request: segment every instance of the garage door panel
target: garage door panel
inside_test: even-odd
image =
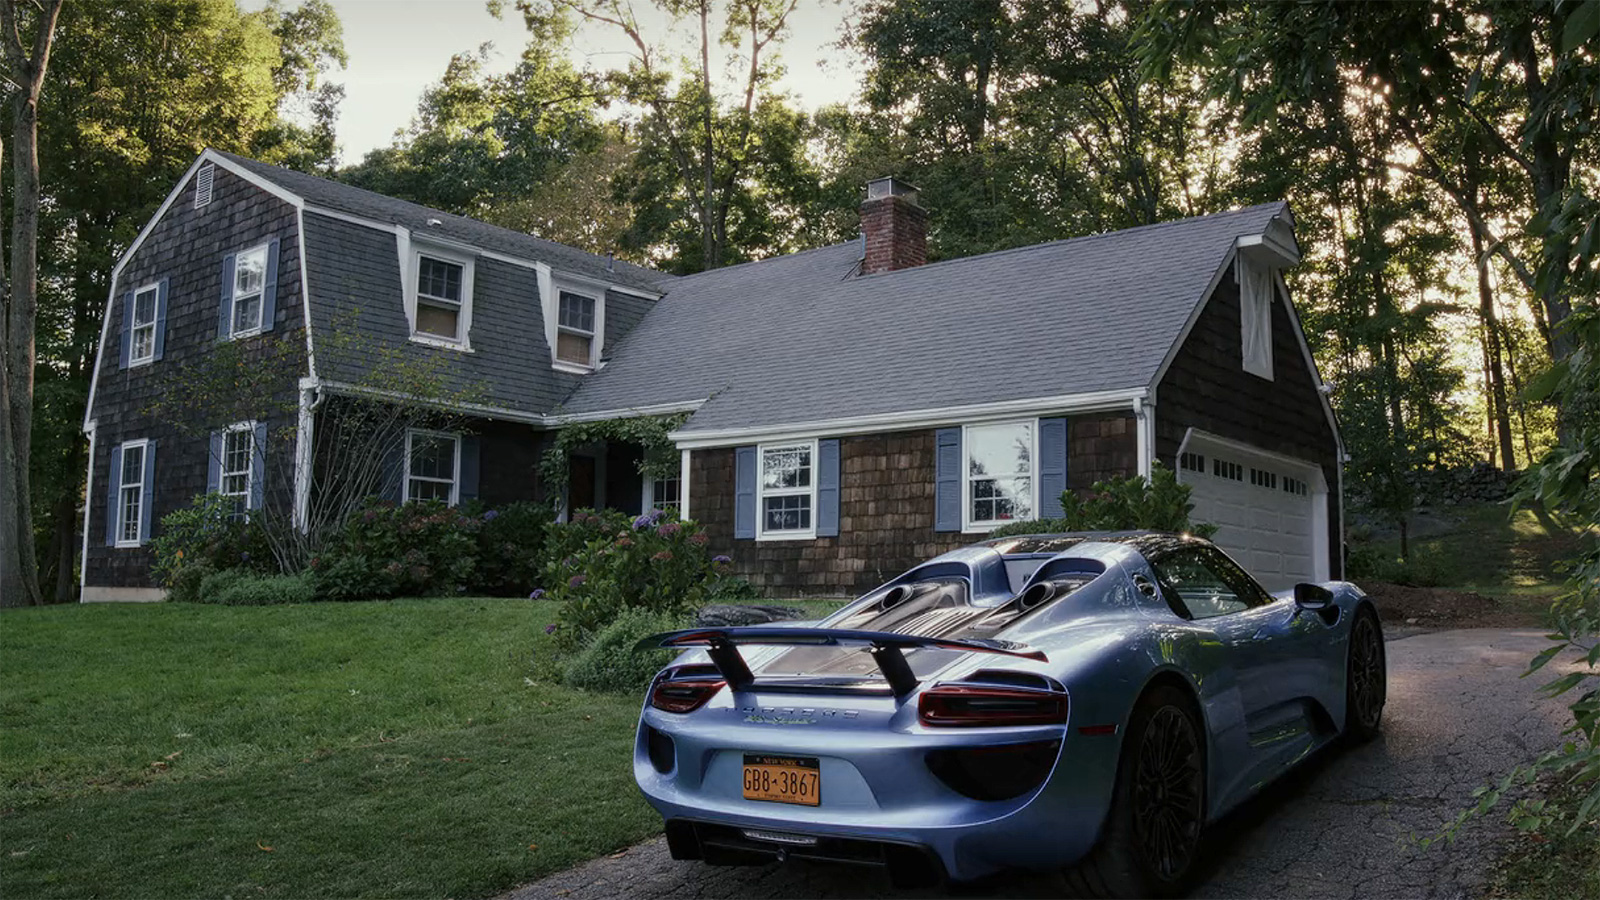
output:
[[[1194,438],[1185,451],[1203,457],[1200,472],[1188,467],[1179,470],[1179,481],[1192,486],[1193,520],[1219,525],[1214,541],[1243,565],[1270,590],[1283,590],[1298,582],[1312,580],[1314,569],[1314,507],[1311,496],[1288,489],[1294,478],[1303,484],[1309,472],[1274,458]],[[1241,479],[1217,475],[1217,471],[1241,473]],[[1224,461],[1219,469],[1216,460]]]

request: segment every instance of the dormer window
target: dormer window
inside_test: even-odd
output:
[[[430,247],[423,247],[412,252],[408,304],[411,314],[413,340],[456,349],[467,349],[471,322],[473,258]]]
[[[556,357],[558,361],[584,367],[591,367],[595,365],[597,307],[598,303],[595,298],[562,290],[559,295],[559,312]]]

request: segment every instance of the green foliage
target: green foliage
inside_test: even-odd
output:
[[[1192,487],[1178,482],[1173,471],[1156,461],[1149,480],[1143,476],[1117,477],[1095,483],[1085,498],[1070,490],[1064,491],[1061,498],[1064,516],[1057,518],[1011,522],[991,532],[993,536],[1020,534],[1086,531],[1109,531],[1143,529],[1191,534],[1208,538],[1216,532],[1215,525],[1191,522],[1190,514],[1195,506],[1190,501]]]
[[[169,589],[174,600],[198,600],[194,593],[205,574],[221,570],[268,571],[273,567],[271,553],[258,526],[236,512],[237,501],[214,493],[197,496],[189,506],[173,511],[162,518],[158,535],[151,542],[154,558],[152,573],[160,584]]]
[[[316,599],[314,586],[309,573],[290,575],[261,575],[237,569],[213,572],[202,580],[195,602],[228,606],[262,606],[309,603]]]
[[[691,618],[682,614],[636,609],[625,609],[595,635],[592,641],[575,655],[565,667],[563,680],[568,685],[589,690],[637,695],[645,689],[654,675],[677,654],[671,650],[635,651],[635,646],[640,640],[653,634],[689,627]]]
[[[476,515],[481,523],[477,532],[477,555],[469,590],[496,596],[521,596],[531,590],[541,575],[545,561],[545,539],[554,517],[550,508],[540,503],[518,502],[480,512],[480,504],[473,502],[462,505],[466,516]]]
[[[398,506],[381,501],[371,501],[351,518],[342,533],[311,562],[319,600],[381,599],[400,596],[448,595],[466,590],[477,563],[477,539],[483,520],[438,501],[414,502]]]
[[[655,510],[629,521],[626,516],[582,510],[573,513],[571,524],[553,526],[549,542],[550,562],[546,569],[546,597],[562,601],[559,634],[560,645],[569,649],[582,648],[623,612],[631,609],[680,617],[697,608],[724,588],[719,587],[727,557],[713,556],[704,533],[694,522],[680,522]]]
[[[570,453],[575,448],[602,441],[629,444],[643,447],[644,453],[637,470],[647,479],[673,478],[679,473],[681,456],[669,435],[688,419],[687,412],[665,416],[645,416],[577,423],[565,426],[557,433],[556,439],[545,452],[540,462],[540,478],[551,492],[560,493],[568,483]]]
[[[1373,546],[1352,546],[1347,556],[1345,578],[1359,582],[1368,580],[1420,587],[1438,587],[1453,583],[1455,575],[1439,557],[1416,553],[1404,559]]]

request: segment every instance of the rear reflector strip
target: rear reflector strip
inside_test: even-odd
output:
[[[819,842],[816,837],[801,835],[750,829],[743,829],[742,834],[747,838],[766,842],[777,843],[799,846],[815,846]]]
[[[1080,734],[1086,736],[1096,736],[1113,735],[1117,732],[1118,728],[1117,724],[1101,724],[1097,725],[1083,726],[1079,728]]]

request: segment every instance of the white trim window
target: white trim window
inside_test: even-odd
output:
[[[412,249],[409,263],[406,304],[412,327],[411,340],[454,349],[469,350],[474,272],[475,265],[473,256],[453,252],[430,246]]]
[[[133,301],[129,359],[129,367],[151,363],[155,357],[156,332],[160,287],[159,283],[154,283],[136,290]]]
[[[241,514],[249,508],[254,478],[255,438],[255,422],[246,420],[223,429],[217,488],[218,493],[236,501],[235,509]]]
[[[459,502],[461,451],[461,434],[408,429],[406,436],[404,494],[404,502],[438,500],[453,506]]]
[[[817,442],[813,441],[760,446],[758,450],[757,511],[758,539],[790,539],[815,537],[817,502]]]
[[[558,296],[558,313],[555,358],[558,363],[587,368],[595,368],[600,340],[598,328],[601,300],[595,297],[569,290],[560,290]]]
[[[681,514],[681,479],[678,475],[669,478],[646,480],[643,501],[644,508],[648,510],[652,509],[677,512]]]
[[[1242,254],[1237,257],[1236,277],[1239,287],[1241,318],[1241,345],[1244,370],[1267,380],[1273,380],[1272,325],[1272,308],[1275,289],[1272,268],[1249,260]]]
[[[262,330],[262,313],[268,263],[268,244],[263,244],[235,254],[230,336],[236,338],[256,334]]]
[[[1011,521],[1034,519],[1037,506],[1037,419],[1014,422],[965,426],[962,444],[965,460],[963,468],[963,497],[964,531],[986,531]]]
[[[121,470],[118,484],[116,544],[118,548],[139,547],[142,543],[143,504],[145,500],[145,484],[146,456],[148,452],[148,440],[125,442],[121,448]]]

